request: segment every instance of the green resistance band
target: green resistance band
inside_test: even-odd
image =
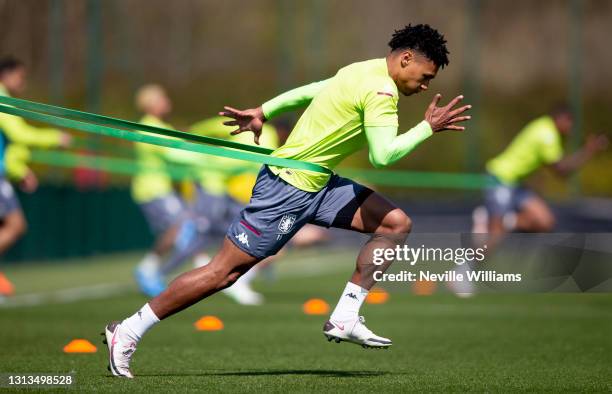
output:
[[[383,171],[362,169],[347,168],[345,169],[338,169],[338,173],[343,176],[358,179],[363,182],[375,184],[381,186],[443,189],[476,190],[484,189],[494,184],[486,174],[469,173],[420,172],[415,171],[387,170]]]
[[[134,175],[148,171],[155,172],[161,172],[168,175],[174,180],[185,180],[200,179],[202,175],[209,171],[220,172],[228,176],[238,175],[247,172],[255,173],[251,167],[238,167],[230,169],[226,167],[208,165],[205,167],[198,167],[178,165],[166,165],[163,169],[138,163],[131,159],[96,155],[80,154],[70,152],[43,150],[32,150],[31,162],[59,167],[72,169],[81,167],[118,174],[127,175]]]
[[[258,153],[269,154],[274,150],[254,145],[243,144],[218,138],[210,137],[173,130],[105,116],[51,105],[5,96],[0,96],[0,103],[13,106],[24,109],[56,116],[61,117],[68,117],[72,119],[89,123],[91,122],[112,127],[116,126],[129,130],[144,131],[152,133],[185,140],[204,143]]]
[[[363,182],[381,186],[470,190],[477,190],[485,188],[491,185],[490,178],[483,174],[472,174],[458,173],[376,170],[347,168],[339,170],[341,175],[357,179]],[[119,174],[134,175],[148,169],[131,159],[94,155],[86,155],[69,152],[41,150],[33,150],[31,160],[36,163],[68,168],[84,167]],[[175,180],[197,179],[208,171],[218,171],[230,176],[246,173],[257,173],[249,166],[228,169],[220,166],[195,167],[172,164],[168,164],[163,171]],[[159,168],[150,168],[151,171],[160,171]]]
[[[140,142],[200,153],[278,166],[330,174],[330,170],[316,164],[295,160],[281,158],[270,156],[270,150],[263,148],[210,137],[201,136],[169,129],[160,128],[108,117],[33,102],[4,96],[0,96],[0,112],[50,124],[57,127],[74,129],[90,133],[129,140],[135,142]],[[131,130],[144,131],[154,134],[167,136],[163,137],[154,135],[139,133]],[[202,142],[212,145],[206,145],[189,142],[183,140]],[[110,127],[118,126],[123,128]]]

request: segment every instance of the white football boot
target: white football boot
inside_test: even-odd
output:
[[[257,292],[251,287],[251,283],[257,274],[257,270],[253,268],[240,277],[233,285],[223,290],[223,293],[231,298],[236,302],[242,305],[248,305],[255,306],[263,304],[264,300],[263,295]]]
[[[334,340],[337,343],[344,341],[360,345],[364,348],[388,349],[393,343],[390,339],[379,336],[375,334],[365,326],[365,319],[362,315],[352,320],[339,322],[330,319],[325,324],[323,329],[325,337],[330,341]]]
[[[107,344],[109,353],[109,361],[108,370],[115,376],[129,378],[134,378],[129,368],[131,358],[136,349],[136,342],[129,338],[129,337],[123,330],[120,322],[115,321],[108,324],[105,328],[103,343]]]
[[[262,305],[264,301],[264,297],[259,293],[255,291],[247,284],[237,283],[223,290],[223,293],[232,299],[236,302],[241,305],[252,306],[257,306]]]

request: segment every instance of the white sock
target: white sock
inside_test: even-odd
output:
[[[152,326],[160,321],[158,317],[153,312],[148,303],[147,303],[136,313],[122,322],[121,326],[125,328],[127,333],[132,340],[139,341],[146,331],[148,331]]]
[[[154,272],[158,270],[161,262],[161,257],[155,253],[149,251],[143,258],[139,264],[139,269],[146,272]]]
[[[356,319],[358,316],[360,308],[364,301],[369,291],[351,282],[348,282],[331,316],[331,320],[338,321],[346,321]]]

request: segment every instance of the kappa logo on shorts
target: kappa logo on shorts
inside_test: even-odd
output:
[[[278,226],[278,229],[281,233],[286,234],[291,230],[296,220],[296,215],[290,214],[285,214],[281,219]]]
[[[245,232],[239,233],[241,234],[236,235],[237,240],[244,245],[245,245],[248,247],[250,247],[247,234]]]

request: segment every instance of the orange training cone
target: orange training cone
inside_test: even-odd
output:
[[[315,298],[314,299],[310,299],[303,304],[303,310],[305,314],[312,315],[323,315],[328,313],[330,308],[328,304],[324,300]]]
[[[67,344],[62,350],[66,353],[95,353],[97,350],[96,346],[89,341],[85,339],[74,339]]]
[[[389,293],[385,290],[381,288],[375,288],[370,291],[366,297],[365,302],[371,304],[382,304],[387,302],[389,298]]]
[[[14,287],[13,285],[4,274],[0,272],[0,295],[6,296],[10,296],[14,294]]]
[[[194,325],[198,331],[216,331],[221,330],[225,327],[223,323],[217,316],[204,316],[194,323]]]

